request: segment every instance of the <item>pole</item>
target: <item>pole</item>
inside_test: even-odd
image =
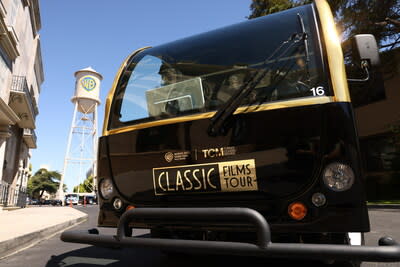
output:
[[[63,205],[65,204],[63,187],[64,183],[64,180],[67,168],[68,162],[68,158],[70,151],[71,143],[76,116],[78,108],[78,104],[79,103],[75,102],[75,105],[69,134],[66,152],[64,160],[63,171],[61,175],[61,177],[58,192],[58,200],[59,198],[62,202],[62,206]]]
[[[80,153],[80,158],[83,159],[83,153],[85,145],[85,131],[84,129],[81,133],[82,137],[81,135]],[[82,172],[82,160],[79,161],[79,166],[78,183],[78,193],[80,193],[80,188]],[[87,115],[86,111],[82,116],[81,119],[87,116]]]
[[[98,143],[98,135],[97,130],[98,132],[97,125],[97,107],[98,105],[97,102],[94,111],[94,119],[93,123],[94,127],[93,140],[93,168],[93,181],[92,188],[95,194],[97,194],[97,163]]]

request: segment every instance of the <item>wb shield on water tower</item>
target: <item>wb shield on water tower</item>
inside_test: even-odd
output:
[[[74,104],[77,103],[78,105],[78,111],[82,113],[88,114],[94,112],[96,107],[100,104],[99,95],[100,81],[102,80],[102,76],[90,67],[89,68],[83,69],[76,72],[75,73],[76,80],[75,93],[71,100]]]

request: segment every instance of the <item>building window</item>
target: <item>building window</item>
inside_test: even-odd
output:
[[[8,58],[7,54],[6,54],[1,46],[0,47],[0,73],[4,73],[3,65],[11,71],[12,71],[12,61]]]
[[[370,138],[361,141],[362,153],[363,153],[366,165],[365,167],[368,172],[376,172],[392,170],[396,169],[399,153],[396,148],[395,140],[396,136],[394,134],[385,136]]]
[[[367,199],[370,201],[383,200],[396,200],[400,199],[400,133],[398,132],[392,132],[385,135],[373,137],[366,139],[360,140],[361,150],[366,170],[365,174],[366,182]]]
[[[12,70],[12,64],[10,60],[8,58],[3,51],[1,45],[0,48],[0,92],[2,92],[6,86],[8,75]]]

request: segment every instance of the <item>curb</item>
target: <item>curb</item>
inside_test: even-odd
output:
[[[369,209],[400,209],[400,204],[368,204],[367,207]]]
[[[44,228],[35,232],[32,232],[25,235],[1,242],[0,243],[0,259],[7,257],[16,252],[20,251],[48,238],[52,235],[65,229],[79,224],[87,220],[88,216],[86,213],[85,215],[75,219],[69,220],[65,222],[46,228]]]

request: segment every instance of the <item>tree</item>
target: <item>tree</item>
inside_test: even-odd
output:
[[[398,74],[397,64],[398,59],[397,55],[400,51],[400,7],[399,0],[329,0],[329,4],[335,17],[338,32],[342,34],[342,42],[349,44],[348,40],[353,36],[357,34],[364,34],[366,33],[373,34],[379,45],[381,53],[381,59],[384,63],[380,71],[383,75],[384,79],[388,79]],[[252,0],[250,7],[251,12],[249,19],[273,13],[297,6],[310,3],[310,0]],[[357,89],[353,87],[352,94],[352,98],[361,100],[353,102],[358,104],[364,98],[369,96],[365,93],[366,89],[361,87]],[[348,72],[350,76],[357,77],[352,71],[356,73],[360,72],[359,68],[351,68],[349,65]],[[371,95],[372,99],[379,100],[382,98],[382,94]],[[371,90],[377,92],[372,87],[379,88],[371,82]]]
[[[251,19],[262,16],[274,13],[288,9],[305,4],[311,3],[313,1],[309,0],[294,1],[292,0],[252,0],[252,2],[250,6],[251,12],[250,16],[247,18]]]
[[[346,37],[352,36],[355,34],[366,33],[370,33],[374,35],[380,45],[381,48],[393,48],[400,43],[399,36],[399,27],[396,25],[400,17],[400,7],[397,0],[337,0],[334,1],[333,10],[336,15],[336,19],[341,26],[342,29],[348,29],[344,31]]]
[[[330,0],[329,4],[335,17],[339,31],[344,33],[343,40],[347,39],[355,34],[365,33],[369,33],[373,34],[382,48],[392,49],[400,45],[400,6],[397,0]],[[248,18],[250,19],[270,14],[297,6],[310,3],[312,0],[252,0],[250,7],[251,14]]]
[[[28,193],[31,197],[39,199],[42,198],[43,194],[46,192],[50,194],[53,194],[57,192],[59,186],[61,175],[58,171],[49,171],[45,168],[41,168],[29,179],[27,187]]]
[[[93,192],[93,176],[91,175],[85,179],[83,183],[79,184],[79,185],[74,187],[73,192],[77,193],[79,188],[79,192],[82,193],[84,192],[89,193]]]

